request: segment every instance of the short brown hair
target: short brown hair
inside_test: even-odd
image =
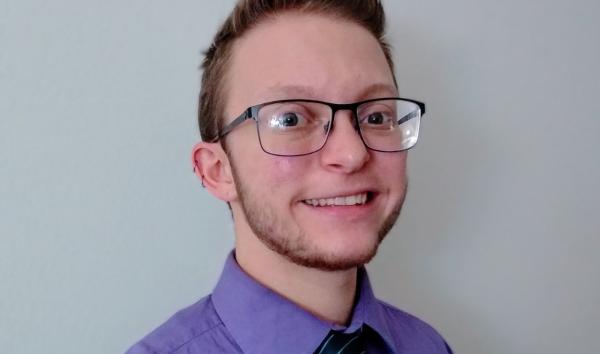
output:
[[[265,19],[278,13],[289,11],[295,11],[328,15],[345,19],[360,25],[369,31],[378,40],[396,82],[390,46],[385,39],[385,15],[381,2],[377,0],[240,0],[215,36],[212,44],[206,52],[201,67],[203,71],[201,83],[201,90],[199,99],[198,120],[202,140],[207,142],[216,141],[224,123],[225,81],[225,76],[232,50],[233,43],[249,30]]]

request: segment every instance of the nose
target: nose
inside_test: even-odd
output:
[[[324,167],[335,172],[350,173],[360,170],[370,158],[370,153],[362,140],[356,127],[355,127],[353,114],[349,111],[340,111],[332,122],[331,131],[330,131],[325,145],[321,151],[320,156],[321,162]]]

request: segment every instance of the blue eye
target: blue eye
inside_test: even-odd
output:
[[[285,113],[278,118],[279,124],[286,127],[292,127],[298,125],[299,121],[300,118],[299,118],[298,114],[290,112],[286,113]]]
[[[303,127],[307,124],[307,121],[303,115],[299,113],[291,111],[280,113],[275,114],[270,118],[269,123],[269,127],[273,129],[285,130]]]
[[[383,124],[385,122],[386,118],[384,114],[380,112],[378,112],[376,113],[370,114],[367,118],[367,122],[368,124],[379,125]]]
[[[305,137],[314,132],[315,128],[320,128],[322,121],[329,119],[330,111],[328,107],[316,103],[297,101],[285,101],[283,102],[277,102],[266,105],[262,107],[258,114],[259,128],[261,125],[264,132],[266,129],[274,133],[290,135],[288,134],[296,134],[298,138]]]

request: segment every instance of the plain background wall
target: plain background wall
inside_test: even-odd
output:
[[[211,291],[234,239],[227,209],[202,189],[192,173],[188,155],[198,136],[195,117],[200,55],[234,1],[150,1],[0,0],[0,351],[4,353],[120,353],[174,312]],[[421,141],[410,157],[410,191],[401,219],[369,267],[378,296],[432,323],[460,354],[598,353],[600,320],[600,223],[598,215],[600,79],[600,3],[596,0],[546,1],[388,0],[389,38],[394,43],[401,94],[428,102]]]

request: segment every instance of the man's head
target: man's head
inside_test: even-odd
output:
[[[305,99],[341,103],[347,103],[398,96],[389,49],[383,40],[384,14],[378,1],[323,0],[319,1],[248,0],[240,2],[217,36],[205,58],[199,118],[203,143],[198,144],[193,152],[198,175],[212,193],[231,205],[236,228],[237,246],[255,249],[263,247],[299,265],[330,270],[348,269],[367,262],[375,255],[378,245],[398,217],[406,191],[406,152],[380,152],[367,148],[358,130],[357,121],[352,111],[345,109],[336,112],[333,126],[325,127],[326,143],[316,152],[300,156],[278,156],[268,153],[261,144],[256,121],[245,121],[216,143],[222,128],[251,106],[276,100]]]
[[[358,24],[371,33],[377,39],[393,75],[394,67],[390,48],[384,37],[385,33],[385,13],[379,0],[268,0],[264,1],[256,0],[241,0],[223,24],[215,36],[212,44],[206,52],[202,65],[203,71],[199,104],[198,119],[202,141],[212,141],[217,138],[218,133],[225,123],[224,108],[227,97],[228,85],[232,85],[231,76],[227,76],[234,44],[250,30],[265,21],[287,12],[297,12],[311,15],[320,14],[339,19],[343,19]]]

